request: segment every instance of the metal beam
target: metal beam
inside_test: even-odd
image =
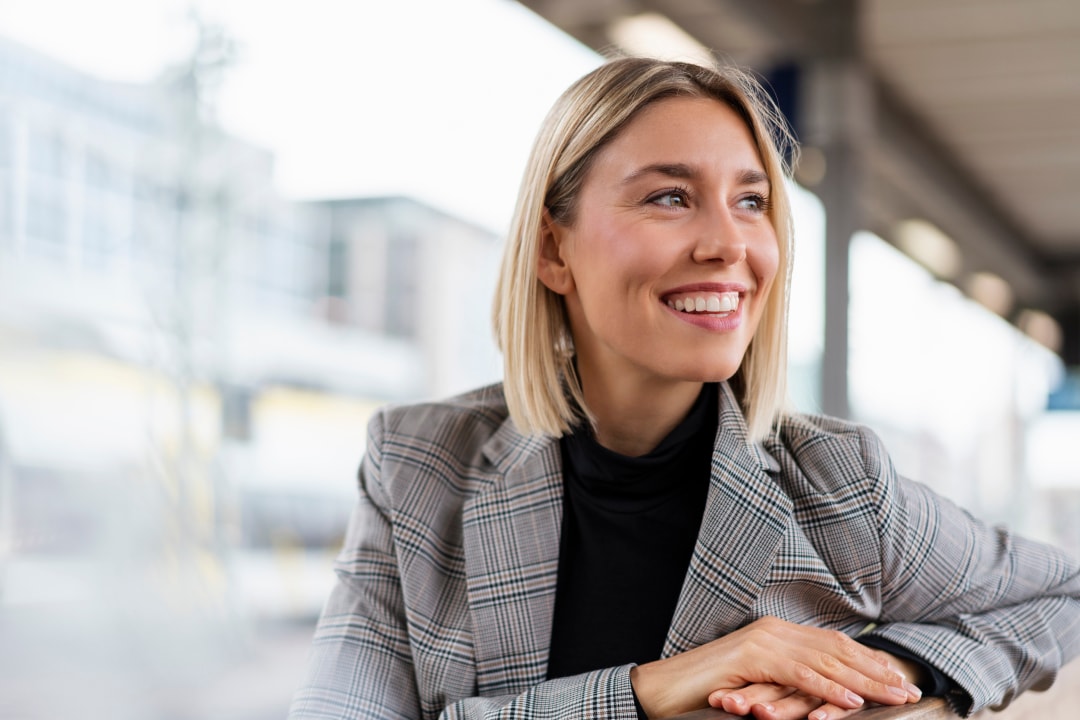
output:
[[[816,4],[795,0],[743,0],[734,4],[744,19],[755,23],[764,32],[776,37],[783,54],[775,60],[787,62],[827,58],[852,58],[858,53],[857,21],[859,0],[830,0],[827,10]]]
[[[1020,228],[958,165],[880,83],[876,89],[878,109],[876,134],[861,149],[876,172],[886,178],[922,216],[938,226],[956,241],[965,257],[965,269],[992,271],[1008,281],[1018,301],[1029,306],[1052,310],[1068,302],[1065,290],[1043,259],[1032,250],[1032,244]]]
[[[811,112],[798,129],[802,143],[821,147],[834,185],[816,189],[823,197],[832,230],[873,229],[888,239],[895,220],[921,216],[937,225],[957,242],[964,257],[965,271],[990,271],[1007,280],[1020,306],[1044,310],[1057,317],[1071,318],[1080,312],[1080,264],[1037,249],[1038,245],[984,188],[980,186],[899,97],[894,96],[875,75],[859,49],[859,0],[835,0],[813,3],[802,0],[602,0],[586,3],[575,0],[523,0],[524,4],[595,49],[604,49],[612,42],[605,29],[617,17],[647,12],[664,14],[723,58],[752,66],[766,76],[773,66],[795,63],[804,75],[818,78],[802,84],[804,94],[833,93],[833,97],[805,97],[803,103],[832,115],[827,133]],[[829,394],[838,399],[839,372],[846,372],[846,294],[841,297],[839,272],[846,272],[842,241],[827,231],[830,294],[826,299],[826,373],[835,372]],[[851,96],[837,104],[839,83],[821,81],[822,71],[831,64],[849,78],[857,72],[870,81],[859,92],[871,98]],[[839,405],[825,408],[834,414],[845,415],[846,390]],[[830,353],[845,344],[844,361]]]

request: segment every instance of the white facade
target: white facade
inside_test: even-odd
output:
[[[496,379],[499,367],[487,323],[499,244],[496,236],[407,198],[298,203],[280,197],[273,185],[273,159],[267,152],[192,120],[194,101],[175,86],[126,86],[98,81],[0,38],[0,606],[28,606],[97,593],[91,586],[71,587],[70,563],[135,563],[125,572],[142,594],[153,594],[193,573],[204,594],[177,601],[219,613],[313,615],[326,595],[331,554],[351,509],[368,417],[381,404],[444,395]],[[136,559],[128,555],[136,547],[158,548]]]

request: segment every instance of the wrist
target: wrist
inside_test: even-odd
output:
[[[667,716],[661,706],[662,700],[657,697],[658,693],[656,678],[656,662],[632,667],[629,674],[632,690],[640,707],[648,718],[655,718]]]
[[[913,685],[920,687],[925,683],[926,679],[924,670],[922,665],[914,661],[896,656],[890,654],[890,663]]]
[[[648,683],[647,679],[643,678],[643,666],[637,665],[630,669],[629,676],[631,686],[637,705],[644,712],[646,716],[651,718],[656,716],[652,711],[651,704],[648,700],[649,695],[647,687]]]

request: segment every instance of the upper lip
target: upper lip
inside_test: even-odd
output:
[[[717,283],[707,282],[705,283],[695,283],[684,285],[670,289],[664,292],[661,297],[663,299],[671,295],[693,293],[697,292],[708,293],[725,293],[736,292],[743,296],[749,290],[745,284],[737,282],[731,282]]]

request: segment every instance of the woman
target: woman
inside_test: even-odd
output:
[[[1057,669],[1080,650],[1080,572],[1059,551],[986,527],[921,486],[897,477],[875,436],[845,421],[784,413],[785,338],[791,231],[781,151],[782,125],[753,82],[739,73],[646,59],[622,59],[605,64],[573,85],[554,106],[538,136],[523,182],[496,297],[494,320],[505,363],[505,383],[444,402],[382,410],[371,422],[357,506],[337,567],[339,581],[320,620],[308,677],[293,704],[292,718],[426,717],[612,718],[665,717],[709,705],[760,718],[834,720],[869,703],[900,704],[917,700],[922,691],[944,693],[962,714],[1007,701],[1024,688],[1047,688]]]

